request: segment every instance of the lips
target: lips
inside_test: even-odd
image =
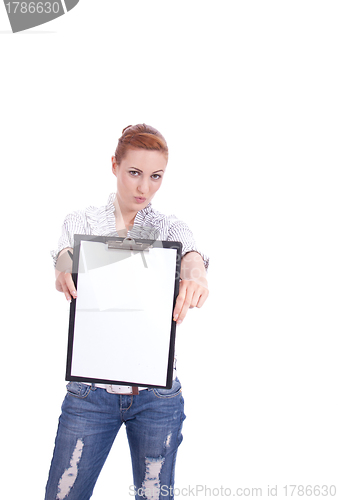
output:
[[[146,200],[146,198],[140,197],[134,197],[137,203],[144,203]]]

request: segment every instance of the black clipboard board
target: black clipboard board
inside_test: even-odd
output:
[[[173,320],[173,310],[179,290],[182,244],[178,242],[112,237],[80,235],[75,234],[74,239],[73,270],[73,280],[77,290],[77,298],[72,300],[70,307],[66,376],[66,380],[73,381],[147,387],[172,388],[172,383],[176,328],[176,324]]]

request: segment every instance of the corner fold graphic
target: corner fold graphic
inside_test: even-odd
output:
[[[13,1],[3,0],[13,33],[22,31],[44,24],[65,14],[66,12],[63,5],[62,0],[55,0],[47,1],[43,0],[29,1]],[[79,2],[79,0],[63,0],[65,6],[68,11],[74,8]]]
[[[79,2],[79,0],[64,0],[65,2],[66,8],[68,12],[76,6]]]

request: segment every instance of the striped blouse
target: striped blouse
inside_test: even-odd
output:
[[[193,251],[199,252],[204,261],[205,268],[207,269],[209,264],[209,259],[197,249],[195,241],[192,233],[188,226],[173,215],[167,216],[153,209],[150,202],[145,208],[137,212],[134,222],[133,228],[128,232],[128,236],[135,238],[146,239],[155,239],[165,241],[180,241],[182,244],[182,257],[187,253]],[[74,234],[82,234],[100,236],[118,236],[115,223],[115,205],[114,207],[115,193],[109,195],[108,204],[100,207],[89,207],[84,210],[76,211],[66,216],[62,228],[62,232],[56,249],[51,252],[55,266],[60,251],[67,247],[74,248]]]

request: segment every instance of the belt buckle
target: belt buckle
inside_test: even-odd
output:
[[[127,390],[127,388],[129,388],[129,392],[123,392],[121,391],[125,388],[122,386],[106,385],[106,390],[107,392],[112,394],[127,395],[138,395],[139,393],[138,387],[136,386],[125,386]]]

